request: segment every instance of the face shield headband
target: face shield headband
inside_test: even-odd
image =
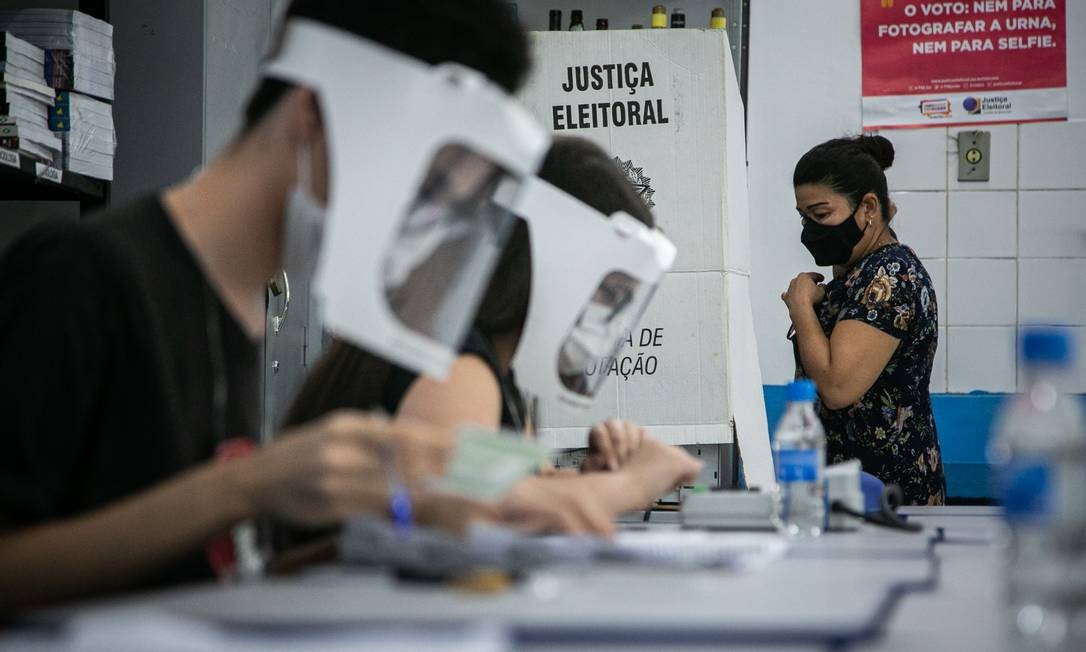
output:
[[[329,159],[327,215],[313,287],[323,306],[325,326],[335,334],[409,369],[441,379],[447,372],[468,329],[514,220],[491,203],[498,186],[510,188],[514,197],[522,179],[533,176],[548,148],[549,136],[516,102],[476,71],[454,64],[430,65],[334,27],[307,19],[292,19],[285,25],[282,48],[264,70],[265,76],[312,89],[319,102]]]

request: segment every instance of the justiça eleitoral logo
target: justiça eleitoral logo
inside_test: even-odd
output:
[[[967,96],[963,101],[963,107],[967,113],[972,115],[983,114],[1007,114],[1013,112],[1013,103],[1010,97],[1005,95],[987,95],[983,96]]]
[[[632,160],[623,161],[620,157],[614,157],[615,162],[619,164],[634,189],[642,198],[650,208],[656,206],[652,199],[655,192],[650,185],[651,179],[644,175],[643,168],[634,166]]]

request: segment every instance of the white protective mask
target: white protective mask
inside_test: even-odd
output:
[[[312,278],[319,259],[326,213],[326,208],[313,194],[311,189],[311,149],[308,143],[298,146],[297,155],[297,180],[290,192],[285,210],[280,255],[280,265],[287,275],[296,282],[300,281],[309,282]]]
[[[621,334],[621,324],[618,319],[610,319],[615,309],[592,301],[585,309],[577,325],[574,326],[560,353],[559,362],[559,373],[565,376],[584,374],[588,361],[597,361],[610,354],[616,341]]]

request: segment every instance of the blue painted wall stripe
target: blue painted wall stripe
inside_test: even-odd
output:
[[[956,498],[990,498],[989,471],[986,455],[988,440],[1000,405],[1008,395],[975,392],[970,394],[932,394],[933,409],[941,446],[948,487],[948,496]],[[785,402],[785,386],[767,385],[763,387],[771,436],[783,411]]]

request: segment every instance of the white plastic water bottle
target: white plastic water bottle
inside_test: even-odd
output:
[[[786,410],[776,430],[773,447],[777,479],[775,494],[774,520],[778,530],[791,536],[819,537],[825,528],[826,511],[824,477],[825,461],[825,433],[814,408],[816,390],[813,381],[802,379],[790,384],[787,389],[787,403]]]
[[[1001,412],[989,453],[994,472],[996,495],[1002,498],[1006,519],[1005,600],[1010,637],[1010,650],[1086,650],[1086,421],[1077,400],[1059,392],[1060,377],[1074,365],[1069,336],[1056,329],[1032,328],[1024,331],[1020,341],[1021,360],[1026,373],[1026,391],[1008,400]]]

